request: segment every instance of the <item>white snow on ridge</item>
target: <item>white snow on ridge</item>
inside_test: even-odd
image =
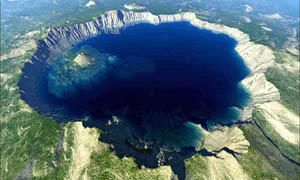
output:
[[[95,1],[90,0],[89,2],[84,5],[87,7],[91,7],[96,5]]]
[[[145,6],[141,6],[134,3],[130,4],[124,4],[124,8],[125,8],[129,10],[142,10],[147,8]]]
[[[274,20],[279,20],[284,18],[278,13],[275,13],[271,14],[262,14],[260,15],[266,18]]]
[[[272,32],[272,29],[268,27],[264,26],[261,26],[262,29],[269,32]]]
[[[253,9],[250,5],[246,4],[245,5],[245,11],[246,13],[250,13]]]

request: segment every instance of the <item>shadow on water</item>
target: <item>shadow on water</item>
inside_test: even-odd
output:
[[[59,123],[85,118],[84,126],[102,128],[101,141],[109,143],[119,157],[130,156],[135,158],[138,165],[154,168],[162,164],[169,164],[180,179],[184,179],[185,175],[184,159],[196,153],[210,155],[203,150],[198,151],[194,149],[202,138],[197,125],[207,128],[207,122],[218,119],[218,123],[225,124],[238,120],[239,116],[237,112],[246,105],[249,95],[240,85],[240,81],[248,75],[249,71],[234,49],[236,42],[228,36],[221,34],[216,34],[206,30],[201,30],[187,23],[169,23],[158,25],[140,24],[121,30],[121,34],[106,34],[97,36],[84,41],[73,47],[68,53],[58,57],[51,63],[46,62],[49,51],[44,45],[42,41],[31,63],[25,63],[19,83],[21,98],[40,113],[51,117]],[[92,59],[86,67],[72,66],[73,60],[80,53],[86,54],[88,59]]]

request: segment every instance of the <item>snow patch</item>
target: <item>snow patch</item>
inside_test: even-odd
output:
[[[269,32],[272,32],[272,29],[268,27],[264,26],[261,26],[262,29]]]
[[[146,7],[138,5],[134,3],[130,4],[124,4],[124,8],[125,8],[129,10],[141,10],[146,9]]]
[[[252,12],[253,8],[251,6],[247,4],[245,4],[245,12],[248,13]]]
[[[262,14],[260,15],[266,18],[274,20],[279,20],[284,18],[278,13],[275,13],[271,14]]]
[[[93,0],[90,1],[84,5],[87,7],[91,7],[96,5],[95,1],[91,1]]]

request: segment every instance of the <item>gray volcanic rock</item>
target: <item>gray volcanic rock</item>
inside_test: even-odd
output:
[[[120,28],[140,23],[146,23],[157,24],[165,22],[186,21],[190,21],[195,18],[195,14],[191,13],[183,13],[172,15],[161,15],[157,16],[152,14],[149,12],[143,12],[139,13],[131,12],[127,12],[119,10],[110,11],[99,17],[96,20],[79,24],[74,25],[69,27],[55,28],[51,29],[47,37],[44,41],[47,47],[50,49],[51,53],[56,52],[60,52],[63,48],[67,48],[85,39],[104,33],[119,33]]]
[[[217,154],[222,151],[222,150],[227,148],[231,151],[236,154],[242,154],[247,152],[250,145],[249,143],[244,136],[242,131],[237,127],[236,126],[234,127],[227,128],[229,127],[227,127],[209,132],[203,129],[202,132],[204,135],[205,140],[203,146],[206,150],[212,153]]]

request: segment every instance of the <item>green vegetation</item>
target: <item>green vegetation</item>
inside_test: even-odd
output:
[[[33,175],[37,178],[49,179],[63,179],[67,177],[71,162],[72,154],[72,147],[74,143],[74,131],[72,128],[72,123],[70,123],[64,126],[64,131],[60,131],[64,133],[64,136],[61,142],[59,142],[60,144],[60,148],[58,153],[57,151],[57,160],[55,168],[50,172],[49,172],[46,174],[41,174],[37,172]],[[38,176],[40,175],[41,177]]]
[[[283,176],[276,171],[268,161],[260,152],[256,150],[252,147],[250,147],[247,154],[245,154],[238,158],[238,160],[244,171],[253,179],[257,180],[259,179],[270,180],[278,178],[283,179]]]
[[[5,6],[0,8],[6,16],[2,18],[6,21],[5,26],[2,26],[2,31],[6,33],[1,33],[1,48],[6,49],[11,48],[10,45],[14,43],[15,37],[21,34],[38,29],[53,27],[57,27],[66,26],[73,24],[93,20],[91,19],[99,16],[109,9],[107,7],[103,7],[103,5],[92,8],[86,8],[83,3],[79,7],[77,3],[73,3],[61,1],[60,0],[59,4],[52,3],[52,0],[46,0],[48,1],[38,2],[34,1],[30,2],[6,3]],[[18,12],[12,10],[18,9],[23,12],[19,15]],[[115,5],[115,9],[119,9],[122,5]],[[47,9],[47,11],[44,10]]]
[[[52,121],[46,118],[44,118],[35,113],[18,112],[10,117],[6,117],[7,122],[1,122],[1,168],[1,177],[4,177],[8,179],[12,179],[17,176],[22,177],[23,175],[21,171],[21,174],[17,174],[28,165],[30,169],[31,168],[29,164],[36,163],[47,162],[49,167],[53,166],[53,161],[55,161],[55,154],[53,153],[53,149],[58,139],[58,126]]]
[[[203,156],[199,155],[194,155],[194,156],[186,160],[185,163],[187,177],[185,178],[188,180],[192,180],[196,179],[198,180],[207,179],[207,178],[209,175],[207,162]]]
[[[1,160],[0,177],[3,179],[11,179],[18,178],[25,179],[29,178],[38,179],[63,179],[68,171],[70,162],[73,137],[72,131],[69,131],[64,138],[63,130],[63,126],[59,125],[54,121],[46,117],[40,115],[21,100],[20,100],[17,83],[21,73],[21,69],[24,63],[31,57],[35,50],[31,49],[26,52],[23,56],[6,60],[0,62],[1,70],[1,81],[0,85],[1,101],[1,112],[0,110],[1,127],[0,150]],[[63,138],[67,145],[67,149],[63,150],[62,143]],[[69,123],[64,129],[70,129]],[[25,43],[28,39],[21,38]]]
[[[0,176],[4,179],[12,179],[16,177],[22,178],[30,176],[34,165],[39,165],[43,164],[50,168],[53,167],[56,159],[56,155],[54,152],[59,136],[59,126],[53,121],[48,118],[40,116],[36,112],[31,110],[25,103],[21,101],[19,97],[17,84],[20,74],[20,70],[25,60],[32,55],[32,51],[30,51],[22,57],[0,62],[1,70],[1,82],[0,86],[1,102],[1,136],[0,147],[1,161]]]
[[[300,155],[299,146],[297,145],[291,144],[282,138],[268,122],[262,114],[261,111],[263,110],[256,108],[253,112],[253,118],[262,129],[269,138],[280,148],[281,152],[282,152],[295,161],[299,162],[300,160]]]
[[[251,145],[248,153],[241,156],[238,160],[247,173],[254,179],[267,179],[271,177],[271,179],[298,179],[300,172],[300,168],[295,164],[291,162],[281,155],[280,151],[271,143],[266,139],[261,131],[256,125],[252,124],[248,124],[241,127],[241,129],[244,133],[245,136]]]
[[[299,61],[299,57],[294,56],[284,52],[276,51],[275,52],[276,60],[277,64],[276,64],[270,68],[269,69],[266,73],[266,79],[272,83],[279,89],[282,101],[283,104],[297,114],[300,115],[300,88],[299,75],[299,71],[298,67],[293,64],[298,61]],[[295,69],[293,70],[288,70],[286,66],[289,65]]]
[[[171,170],[166,167],[161,167],[157,169],[149,170],[151,169],[145,169],[139,170],[137,165],[132,158],[124,158],[120,159],[113,153],[106,148],[100,152],[94,152],[91,157],[91,161],[90,165],[86,169],[87,173],[91,179],[98,179],[113,180],[117,179],[138,180],[161,180],[165,179],[171,174]]]

